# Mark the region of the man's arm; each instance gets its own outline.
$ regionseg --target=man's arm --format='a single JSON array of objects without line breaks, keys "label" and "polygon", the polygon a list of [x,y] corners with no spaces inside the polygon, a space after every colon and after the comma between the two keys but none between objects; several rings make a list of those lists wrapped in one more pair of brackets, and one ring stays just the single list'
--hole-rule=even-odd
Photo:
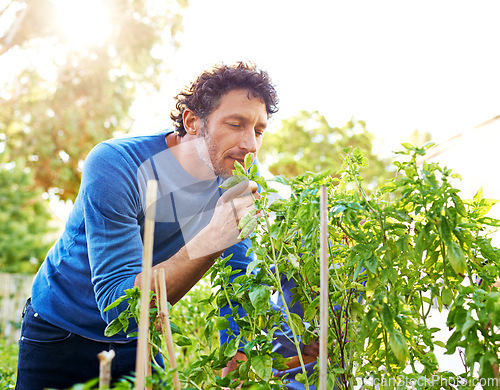
[{"label": "man's arm", "polygon": [[[258,197],[256,182],[244,181],[224,193],[217,203],[211,222],[174,255],[169,259],[153,267],[153,271],[162,267],[165,271],[168,301],[173,305],[177,302],[198,282],[221,254],[226,249],[241,241],[238,237],[240,233],[237,225],[241,218],[254,207],[254,197]],[[134,286],[141,286],[141,274],[138,274],[135,280]],[[154,283],[152,280],[151,285],[153,290]]]},{"label": "man's arm", "polygon": [[[126,154],[112,145],[104,143],[95,147],[86,160],[83,171],[80,199],[83,218],[82,226],[87,242],[90,272],[97,305],[103,319],[109,323],[126,307],[126,302],[107,311],[103,310],[122,295],[126,289],[139,285],[143,253],[142,248],[141,227],[139,221],[142,204],[137,170]],[[184,246],[179,241],[177,252],[170,252],[156,268],[165,267],[169,300],[173,303],[177,302],[205,273],[224,249],[241,241],[237,238],[239,233],[236,220],[253,207],[253,199],[250,193],[256,190],[256,183],[245,182],[225,192],[218,201],[210,222]]]}]

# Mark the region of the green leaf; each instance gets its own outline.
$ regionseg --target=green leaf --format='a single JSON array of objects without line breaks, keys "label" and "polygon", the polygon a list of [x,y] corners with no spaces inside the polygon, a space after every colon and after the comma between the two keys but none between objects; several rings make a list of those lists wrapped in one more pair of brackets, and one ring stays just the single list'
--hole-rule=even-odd
[{"label": "green leaf", "polygon": [[224,330],[228,328],[229,328],[229,321],[227,318],[223,317],[218,317],[215,319],[216,325],[217,326],[215,326],[217,330]]},{"label": "green leaf", "polygon": [[250,369],[251,365],[250,361],[245,361],[239,365],[238,371],[240,378],[246,378]]},{"label": "green leaf", "polygon": [[447,245],[451,245],[452,241],[452,238],[450,229],[447,218],[443,215],[440,217],[439,230],[441,238],[445,243]]},{"label": "green leaf", "polygon": [[288,257],[288,258],[290,262],[294,268],[299,269],[300,267],[299,258],[293,254],[289,254]]},{"label": "green leaf", "polygon": [[468,310],[466,319],[461,329],[462,335],[467,336],[468,331],[476,324],[476,321],[472,317],[470,312]]},{"label": "green leaf", "polygon": [[122,322],[119,320],[121,319],[117,317],[109,323],[105,329],[104,334],[106,337],[110,337],[116,334],[122,330],[123,328]]},{"label": "green leaf", "polygon": [[422,257],[428,237],[427,229],[423,228],[420,232],[417,238],[415,245],[414,257],[416,261],[420,264],[422,263]]},{"label": "green leaf", "polygon": [[274,181],[275,181],[281,184],[286,185],[288,186],[291,180],[285,177],[281,176],[276,176],[271,180]]},{"label": "green leaf", "polygon": [[481,187],[476,193],[473,197],[473,200],[475,204],[479,204],[480,202],[483,198],[483,188]]},{"label": "green leaf", "polygon": [[452,194],[451,196],[456,208],[457,212],[462,216],[466,217],[467,215],[467,213],[463,202],[456,194]]},{"label": "green leaf", "polygon": [[[253,230],[257,224],[258,216],[254,215],[250,215],[250,219],[248,221],[245,225],[241,227],[241,231],[238,237],[238,239],[243,239],[247,237]],[[246,217],[248,214],[252,214],[252,210],[245,215]]]},{"label": "green leaf", "polygon": [[235,161],[234,165],[233,176],[245,176],[246,178],[246,171],[239,161]]},{"label": "green leaf", "polygon": [[238,224],[238,229],[243,230],[243,229],[247,223],[249,223],[252,218],[256,213],[257,211],[254,209],[252,209],[246,213],[240,220]]},{"label": "green leaf", "polygon": [[457,345],[461,339],[462,335],[462,333],[457,329],[450,337],[447,342],[446,345],[446,354],[452,354],[455,352]]},{"label": "green leaf", "polygon": [[224,356],[231,358],[235,356],[238,350],[239,338],[237,339],[231,339],[228,343],[226,348],[224,352]]},{"label": "green leaf", "polygon": [[346,206],[342,204],[336,204],[331,210],[332,215],[336,215],[345,210],[346,210]]},{"label": "green leaf", "polygon": [[271,356],[267,355],[258,355],[251,358],[251,364],[257,375],[264,381],[269,381],[272,371],[272,360]]},{"label": "green leaf", "polygon": [[320,296],[317,296],[308,306],[304,313],[304,321],[308,322],[312,320],[318,312],[318,308],[320,303]]},{"label": "green leaf", "polygon": [[265,313],[267,308],[269,305],[269,300],[271,293],[267,286],[259,285],[252,289],[249,294],[250,300],[252,304],[255,309],[257,314],[261,314]]},{"label": "green leaf", "polygon": [[250,177],[254,177],[257,173],[258,169],[256,164],[252,165],[249,172],[250,176]]},{"label": "green leaf", "polygon": [[125,300],[129,297],[126,295],[124,295],[118,298],[104,309],[104,311],[107,311],[118,306],[119,305]]},{"label": "green leaf", "polygon": [[216,383],[218,386],[225,387],[229,386],[231,382],[231,379],[227,376],[223,378],[222,378],[218,376],[216,378]]},{"label": "green leaf", "polygon": [[482,223],[480,224],[485,224],[491,226],[500,227],[500,220],[498,219],[488,217],[484,217],[479,219],[478,218],[478,222]]},{"label": "green leaf", "polygon": [[194,367],[189,373],[189,379],[197,384],[202,384],[206,379],[207,375],[205,371],[200,367]]},{"label": "green leaf", "polygon": [[180,334],[182,333],[179,327],[180,326],[177,326],[174,322],[170,322],[171,330],[172,334]]},{"label": "green leaf", "polygon": [[363,313],[363,307],[358,301],[354,300],[353,300],[350,305],[349,308],[349,312],[354,320],[355,319]]},{"label": "green leaf", "polygon": [[300,383],[306,383],[307,379],[307,375],[301,372],[301,373],[296,374],[295,379],[297,381]]},{"label": "green leaf", "polygon": [[467,270],[467,266],[465,257],[462,250],[458,244],[454,242],[450,242],[448,246],[447,254],[451,265],[456,274],[464,276]]},{"label": "green leaf", "polygon": [[259,258],[257,258],[251,262],[247,267],[246,271],[246,275],[249,276],[255,268],[259,266],[262,262],[263,261]]},{"label": "green leaf", "polygon": [[394,328],[394,321],[393,316],[388,305],[384,302],[382,305],[382,310],[380,314],[382,322],[382,324],[387,331],[391,333]]},{"label": "green leaf", "polygon": [[323,179],[328,176],[332,173],[332,169],[329,169],[322,171],[318,173],[313,176],[313,182],[319,182]]},{"label": "green leaf", "polygon": [[374,294],[376,288],[378,284],[378,278],[377,276],[370,273],[368,275],[368,279],[366,285],[366,292],[367,298],[372,298]]},{"label": "green leaf", "polygon": [[251,165],[252,165],[252,159],[253,161],[252,155],[251,153],[247,153],[244,159],[244,162],[245,168],[247,171],[249,170]]},{"label": "green leaf", "polygon": [[240,174],[242,175],[234,175],[230,177],[223,182],[219,185],[219,188],[224,189],[229,189],[246,180],[248,180],[244,174]]},{"label": "green leaf", "polygon": [[305,331],[304,321],[298,314],[294,313],[290,313],[290,316],[287,321],[290,327],[295,334],[300,336],[301,334],[302,336]]},{"label": "green leaf", "polygon": [[453,297],[453,293],[448,287],[444,287],[442,290],[441,295],[442,303],[446,306],[450,306],[453,301],[454,295]]},{"label": "green leaf", "polygon": [[[496,378],[493,367],[493,363],[497,363],[495,357],[488,351],[480,358],[479,363],[479,376],[482,378],[489,379]],[[496,381],[491,382],[487,381],[483,388],[485,390],[498,390],[498,382]]]},{"label": "green leaf", "polygon": [[378,260],[375,254],[372,254],[370,257],[365,260],[365,264],[367,269],[373,274],[376,274],[377,272],[378,264]]},{"label": "green leaf", "polygon": [[176,342],[175,340],[176,345],[181,346],[185,346],[192,345],[192,343],[191,339],[185,336],[181,335],[179,335],[178,337],[177,335]]},{"label": "green leaf", "polygon": [[402,334],[395,328],[390,334],[390,342],[391,348],[395,355],[401,365],[405,364],[409,356],[408,346],[406,341]]}]

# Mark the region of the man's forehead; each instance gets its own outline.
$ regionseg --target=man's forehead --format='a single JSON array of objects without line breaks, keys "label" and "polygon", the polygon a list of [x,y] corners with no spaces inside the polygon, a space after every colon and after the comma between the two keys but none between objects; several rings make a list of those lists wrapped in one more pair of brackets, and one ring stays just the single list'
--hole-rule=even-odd
[{"label": "man's forehead", "polygon": [[[246,108],[248,109],[257,107],[263,110],[267,117],[267,111],[265,103],[263,99],[258,96],[252,96],[251,91],[241,90],[233,90],[229,91],[222,96],[217,107],[214,111],[221,110],[221,111],[230,110],[234,111],[234,115],[239,113],[235,110]],[[245,112],[242,109],[241,113]]]}]

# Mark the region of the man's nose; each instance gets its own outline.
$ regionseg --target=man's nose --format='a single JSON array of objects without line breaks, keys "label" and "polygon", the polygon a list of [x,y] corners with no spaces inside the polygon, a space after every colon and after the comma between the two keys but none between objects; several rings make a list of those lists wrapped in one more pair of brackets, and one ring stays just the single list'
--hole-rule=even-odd
[{"label": "man's nose", "polygon": [[244,133],[241,138],[239,144],[240,148],[246,150],[246,152],[254,153],[257,152],[257,146],[258,148],[255,132],[253,129],[249,129],[244,132]]}]

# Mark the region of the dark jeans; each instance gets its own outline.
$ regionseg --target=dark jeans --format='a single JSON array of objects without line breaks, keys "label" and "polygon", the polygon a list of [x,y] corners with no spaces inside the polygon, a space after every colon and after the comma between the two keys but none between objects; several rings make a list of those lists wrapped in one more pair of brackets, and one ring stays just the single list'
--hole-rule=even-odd
[{"label": "dark jeans", "polygon": [[136,340],[126,343],[109,343],[90,340],[71,333],[55,326],[43,320],[33,309],[28,299],[24,313],[19,344],[19,357],[16,390],[36,390],[45,388],[64,389],[78,383],[82,383],[99,376],[99,363],[97,354],[103,351],[114,350],[115,354],[111,369],[114,382],[123,376],[135,371],[136,347]]}]

